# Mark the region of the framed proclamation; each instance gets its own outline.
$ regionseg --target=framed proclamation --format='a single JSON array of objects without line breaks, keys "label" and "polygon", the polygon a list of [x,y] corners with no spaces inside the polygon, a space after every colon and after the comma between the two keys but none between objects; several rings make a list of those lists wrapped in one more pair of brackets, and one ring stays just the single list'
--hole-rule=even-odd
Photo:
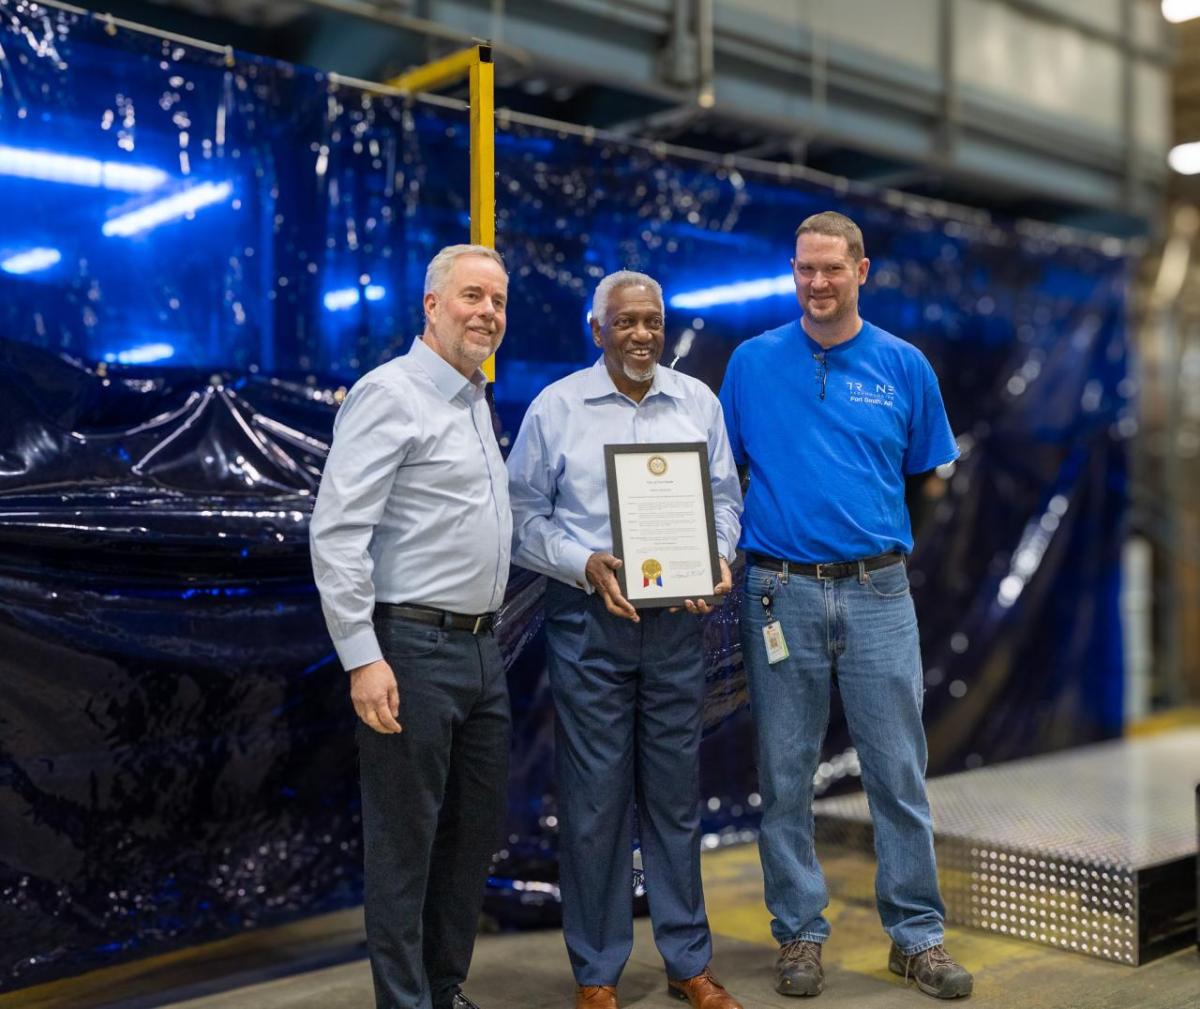
[{"label": "framed proclamation", "polygon": [[713,587],[721,580],[706,442],[605,445],[605,459],[614,555],[624,561],[617,574],[624,595],[635,608],[679,606],[687,599],[702,599],[715,606],[725,598],[714,596]]}]

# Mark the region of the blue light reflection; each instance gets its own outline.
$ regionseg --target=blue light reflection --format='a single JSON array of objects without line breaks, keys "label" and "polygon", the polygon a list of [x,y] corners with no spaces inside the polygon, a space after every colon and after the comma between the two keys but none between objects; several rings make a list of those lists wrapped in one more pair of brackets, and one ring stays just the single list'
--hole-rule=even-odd
[{"label": "blue light reflection", "polygon": [[167,181],[169,175],[160,169],[144,165],[132,165],[51,151],[0,145],[0,175],[64,184],[129,192],[144,192],[155,189]]},{"label": "blue light reflection", "polygon": [[119,215],[105,222],[101,230],[105,236],[127,237],[148,231],[160,225],[186,217],[204,207],[223,202],[230,196],[233,188],[231,182],[213,183],[209,182],[185,189],[173,195]]},{"label": "blue light reflection", "polygon": [[789,273],[778,276],[734,282],[680,293],[667,298],[669,307],[678,309],[697,310],[732,304],[739,304],[795,293],[793,274]]},{"label": "blue light reflection", "polygon": [[49,268],[60,262],[62,258],[61,252],[55,248],[36,247],[10,256],[0,262],[0,270],[13,275],[23,275],[41,271]]}]

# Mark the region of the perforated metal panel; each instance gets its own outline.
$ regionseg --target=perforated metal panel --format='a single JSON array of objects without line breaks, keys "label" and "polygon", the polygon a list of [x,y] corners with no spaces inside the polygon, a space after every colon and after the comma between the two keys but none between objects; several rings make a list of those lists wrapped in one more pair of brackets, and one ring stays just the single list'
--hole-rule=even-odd
[{"label": "perforated metal panel", "polygon": [[[1182,730],[1158,736],[1113,742],[929,780],[928,784],[941,886],[948,920],[1135,965],[1185,943],[1196,928],[1196,827],[1192,793],[1200,776],[1200,730]],[[866,797],[861,793],[815,802],[817,839],[823,846],[863,855],[871,854],[873,838]],[[849,899],[874,900],[869,871],[848,877],[839,895]]]}]

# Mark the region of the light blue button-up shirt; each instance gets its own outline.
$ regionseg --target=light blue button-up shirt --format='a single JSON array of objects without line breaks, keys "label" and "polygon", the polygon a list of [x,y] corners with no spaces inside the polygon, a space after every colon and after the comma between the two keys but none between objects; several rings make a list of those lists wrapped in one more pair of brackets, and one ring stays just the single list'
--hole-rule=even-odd
[{"label": "light blue button-up shirt", "polygon": [[314,574],[329,631],[343,666],[348,670],[382,657],[371,619],[375,602],[416,603],[470,615],[496,610],[503,599],[509,570],[512,523],[504,464],[496,442],[482,373],[466,378],[417,337],[410,351],[363,376],[353,387],[335,418],[334,435],[310,524],[310,545]]},{"label": "light blue button-up shirt", "polygon": [[584,572],[591,553],[613,550],[604,451],[605,444],[643,444],[659,442],[706,442],[719,554],[732,561],[740,533],[741,493],[719,400],[703,382],[660,365],[645,396],[639,404],[617,390],[601,357],[594,366],[565,377],[544,389],[529,407],[507,462],[514,521],[513,563],[591,592]]}]

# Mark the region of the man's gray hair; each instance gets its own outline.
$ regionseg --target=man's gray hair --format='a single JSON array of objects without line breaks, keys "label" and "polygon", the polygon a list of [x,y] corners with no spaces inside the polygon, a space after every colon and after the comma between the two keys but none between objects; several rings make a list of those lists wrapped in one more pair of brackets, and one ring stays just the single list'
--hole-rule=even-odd
[{"label": "man's gray hair", "polygon": [[641,272],[622,270],[607,275],[598,284],[593,297],[592,306],[592,318],[602,327],[606,322],[609,299],[614,291],[631,286],[645,286],[653,292],[661,303],[665,304],[661,286],[655,279]]},{"label": "man's gray hair", "polygon": [[479,255],[492,259],[507,273],[503,259],[495,250],[485,246],[468,244],[457,244],[442,248],[431,260],[427,267],[424,284],[424,293],[439,292],[443,289],[455,261],[464,255]]}]

